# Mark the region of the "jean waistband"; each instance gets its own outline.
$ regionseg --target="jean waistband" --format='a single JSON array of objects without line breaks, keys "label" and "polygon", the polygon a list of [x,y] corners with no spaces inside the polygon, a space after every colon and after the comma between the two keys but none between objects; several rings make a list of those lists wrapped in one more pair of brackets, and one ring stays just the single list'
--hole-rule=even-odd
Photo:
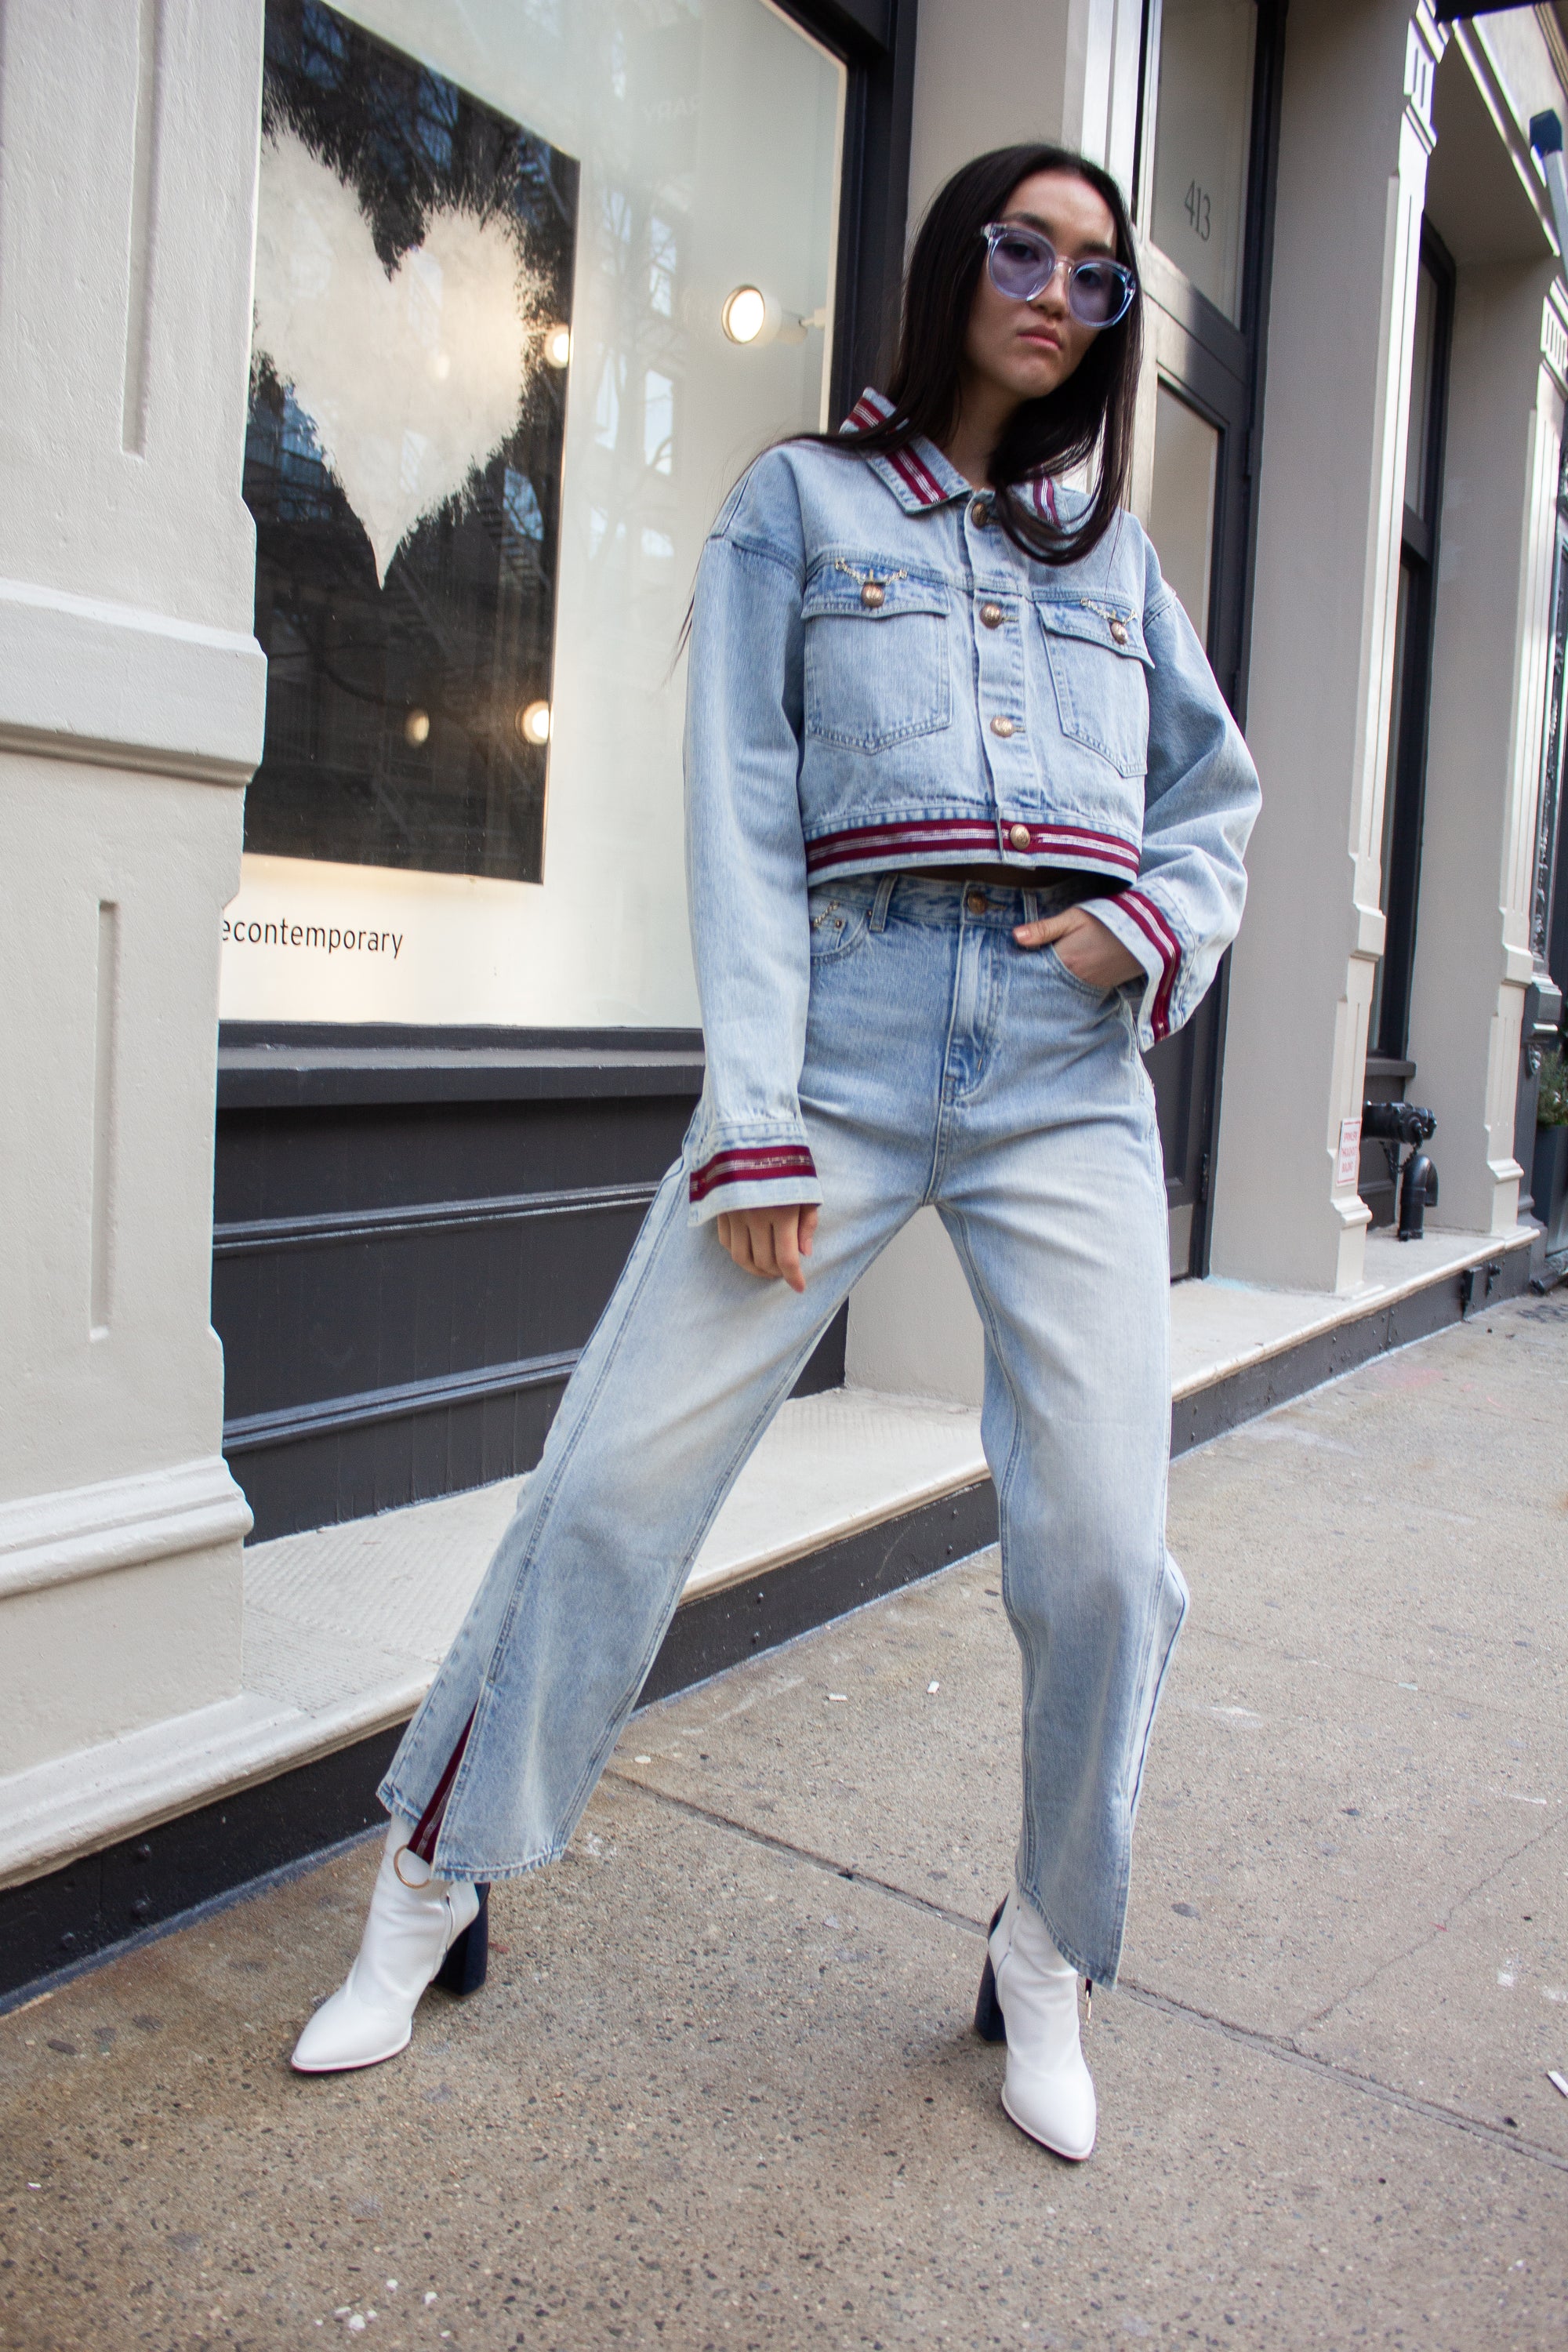
[{"label": "jean waistband", "polygon": [[962,879],[905,871],[889,874],[857,876],[813,886],[813,897],[826,896],[847,906],[869,905],[877,929],[890,919],[946,928],[959,924],[1009,929],[1020,923],[1047,918],[1104,890],[1102,877],[1053,874],[1020,880],[1016,888],[978,877]]}]

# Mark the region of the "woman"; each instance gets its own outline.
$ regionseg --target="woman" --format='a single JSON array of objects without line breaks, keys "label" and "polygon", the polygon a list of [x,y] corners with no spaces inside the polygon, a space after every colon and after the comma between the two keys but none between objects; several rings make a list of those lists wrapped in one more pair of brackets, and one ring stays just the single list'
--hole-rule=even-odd
[{"label": "woman", "polygon": [[[986,1331],[984,1441],[998,1493],[1005,1601],[1024,1656],[1023,1819],[1015,1884],[994,1920],[976,2024],[1007,2043],[1004,2105],[1023,2130],[1068,2158],[1095,2141],[1095,2093],[1079,2045],[1078,1975],[1113,1983],[1122,1940],[1132,1823],[1147,1738],[1187,1594],[1163,1541],[1168,1422],[1166,1204],[1152,1090],[1139,1054],[1195,1009],[1239,920],[1257,778],[1191,627],[1124,501],[1141,351],[1131,228],[1114,183],[1082,159],[1043,146],[981,156],[937,195],[912,254],[900,352],[886,395],[866,394],[842,436],[801,436],[764,454],[731,496],[704,550],[693,606],[687,738],[689,875],[708,1076],[681,1161],[667,1176],[475,1602],[380,1792],[394,1819],[354,1969],[304,2030],[293,2063],[304,2072],[372,2064],[405,2046],[418,1998],[436,1973],[460,1990],[482,1979],[485,1887],[561,1854],[637,1698],[704,1535],[732,1483],[850,1286],[920,1205],[934,1202],[960,1255]],[[1093,494],[1068,492],[1055,478],[1089,464]]]}]

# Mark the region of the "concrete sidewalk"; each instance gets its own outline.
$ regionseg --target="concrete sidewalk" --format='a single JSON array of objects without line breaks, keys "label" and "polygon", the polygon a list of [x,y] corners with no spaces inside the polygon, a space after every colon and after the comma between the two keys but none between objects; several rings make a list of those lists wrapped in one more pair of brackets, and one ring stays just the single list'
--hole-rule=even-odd
[{"label": "concrete sidewalk", "polygon": [[286,2071],[292,2034],[351,1957],[374,1858],[365,1846],[105,1968],[0,2022],[0,2347],[300,2347],[341,2330],[388,2347],[808,2347],[1402,2344],[1430,2352],[1531,2352],[1568,2339],[1568,2108],[1545,2070],[1568,2071],[1568,1777],[1563,1741],[1568,1634],[1568,1303],[1561,1296],[1479,1316],[1177,1464],[1171,1538],[1194,1591],[1146,1783],[1124,1988],[1096,1999],[1089,2047],[1102,2097],[1100,2153],[1073,2170],[1022,2140],[997,2107],[1001,2054],[969,2032],[984,1921],[1005,1885],[1016,1828],[1017,1671],[990,1553],[636,1719],[567,1861],[551,1874],[496,1890],[490,1986],[467,2005],[429,1997],[405,2059],[361,2076],[301,2084]]}]

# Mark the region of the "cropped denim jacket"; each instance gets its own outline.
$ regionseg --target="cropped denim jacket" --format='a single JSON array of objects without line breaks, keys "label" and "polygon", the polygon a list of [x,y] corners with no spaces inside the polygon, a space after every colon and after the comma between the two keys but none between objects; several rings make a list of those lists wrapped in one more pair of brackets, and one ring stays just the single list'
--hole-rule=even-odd
[{"label": "cropped denim jacket", "polygon": [[[1243,855],[1259,799],[1256,772],[1194,633],[1138,522],[1125,514],[1084,561],[1056,569],[1029,559],[996,524],[990,493],[978,493],[924,440],[892,457],[859,460],[809,443],[776,446],[754,464],[725,503],[699,566],[690,646],[686,737],[688,878],[707,1060],[706,1088],[686,1147],[692,1217],[698,1223],[729,1209],[821,1199],[797,1097],[810,980],[812,892],[850,875],[963,865],[1078,871],[1115,886],[1092,909],[1142,966],[1137,1024],[1145,1049],[1182,1025],[1201,1001],[1240,921],[1245,892]],[[1070,523],[1083,506],[1076,494],[1041,483],[1036,504]],[[879,394],[865,394],[851,426],[888,413]]]}]

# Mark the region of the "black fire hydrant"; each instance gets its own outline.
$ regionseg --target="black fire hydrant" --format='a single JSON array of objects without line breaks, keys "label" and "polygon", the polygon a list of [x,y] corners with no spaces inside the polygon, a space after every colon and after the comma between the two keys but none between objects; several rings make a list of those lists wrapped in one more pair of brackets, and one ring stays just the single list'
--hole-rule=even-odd
[{"label": "black fire hydrant", "polygon": [[[1435,1134],[1436,1116],[1428,1109],[1403,1102],[1363,1104],[1363,1139],[1383,1143],[1392,1181],[1398,1187],[1398,1239],[1403,1242],[1423,1237],[1425,1210],[1437,1205],[1438,1180],[1435,1164],[1421,1147]],[[1400,1148],[1410,1148],[1401,1171]]]}]

